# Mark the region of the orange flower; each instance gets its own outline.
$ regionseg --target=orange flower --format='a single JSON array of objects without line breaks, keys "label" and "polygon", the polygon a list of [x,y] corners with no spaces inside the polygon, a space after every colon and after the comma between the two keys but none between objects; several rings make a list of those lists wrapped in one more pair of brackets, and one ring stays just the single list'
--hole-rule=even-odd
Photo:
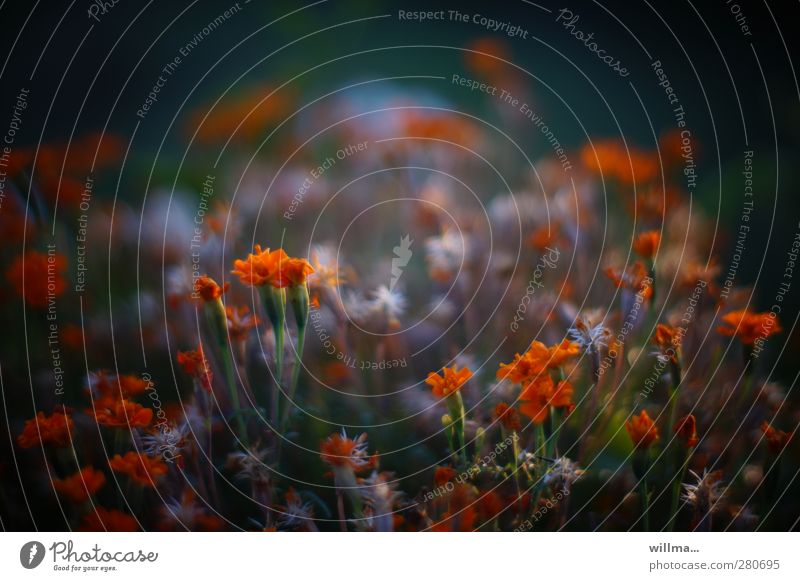
[{"label": "orange flower", "polygon": [[230,306],[225,307],[229,335],[232,341],[244,341],[247,337],[251,329],[257,326],[260,322],[257,316],[250,313],[249,308],[243,305],[237,308]]},{"label": "orange flower", "polygon": [[204,275],[199,277],[194,281],[192,298],[199,298],[206,302],[214,301],[220,298],[228,289],[230,283],[225,283],[224,287],[220,287],[213,279]]},{"label": "orange flower", "polygon": [[70,441],[70,434],[74,429],[74,423],[70,415],[56,411],[49,417],[40,411],[35,418],[26,421],[22,432],[16,440],[21,448],[30,448],[37,444],[50,444],[57,447],[65,447]]},{"label": "orange flower", "polygon": [[64,479],[57,479],[53,481],[53,487],[59,494],[78,504],[85,502],[103,486],[106,480],[104,473],[90,466],[86,466],[74,474]]},{"label": "orange flower", "polygon": [[520,384],[532,381],[547,369],[547,363],[549,356],[549,351],[545,345],[538,341],[534,341],[526,352],[522,355],[516,354],[512,362],[505,364],[501,363],[496,374],[497,379],[506,379],[514,383]]},{"label": "orange flower", "polygon": [[662,324],[658,324],[653,338],[653,342],[659,349],[659,351],[673,363],[678,363],[678,351],[680,347],[681,339],[681,334],[679,330],[668,325]]},{"label": "orange flower", "polygon": [[159,458],[143,455],[133,451],[129,451],[123,456],[117,454],[109,461],[109,465],[113,471],[127,475],[132,481],[145,486],[154,486],[155,480],[167,473],[168,469],[167,465]]},{"label": "orange flower", "polygon": [[500,421],[504,428],[509,431],[519,431],[522,426],[517,411],[511,406],[505,403],[498,403],[494,410],[494,417],[499,421]]},{"label": "orange flower", "polygon": [[721,334],[727,336],[737,336],[744,345],[752,345],[760,339],[763,340],[767,338],[771,335],[783,331],[777,318],[772,312],[758,313],[752,313],[747,310],[731,311],[722,317],[722,321],[729,326],[718,326],[717,331]]},{"label": "orange flower", "polygon": [[260,245],[254,245],[254,254],[249,254],[245,260],[235,260],[233,274],[237,275],[242,283],[251,286],[262,286],[268,284],[276,288],[283,288],[289,286],[297,286],[305,284],[309,274],[313,273],[314,269],[306,259],[290,258],[282,248],[274,251],[260,249]]},{"label": "orange flower", "polygon": [[425,382],[432,387],[433,395],[437,397],[445,397],[457,392],[473,375],[471,371],[467,368],[458,370],[457,365],[449,368],[444,368],[441,375],[431,372]]},{"label": "orange flower", "polygon": [[656,230],[651,230],[640,233],[633,243],[633,250],[642,257],[648,259],[652,259],[658,249],[660,242],[660,233]]},{"label": "orange flower", "polygon": [[647,449],[659,439],[659,432],[655,424],[648,415],[646,410],[642,410],[639,416],[633,416],[625,425],[627,431],[632,441],[637,448],[643,449]]},{"label": "orange flower", "polygon": [[498,379],[506,379],[514,383],[521,384],[535,380],[538,376],[548,369],[553,369],[561,366],[570,358],[577,356],[581,352],[578,344],[564,339],[561,343],[548,348],[543,342],[533,341],[527,351],[522,355],[516,354],[513,361],[507,364],[501,364],[496,374]]},{"label": "orange flower", "polygon": [[553,369],[554,368],[561,367],[566,361],[566,360],[577,356],[580,352],[580,345],[565,339],[560,344],[552,346],[548,350],[548,359],[547,363],[549,368]]},{"label": "orange flower", "polygon": [[637,261],[629,268],[627,272],[621,273],[616,272],[613,268],[606,268],[604,272],[609,279],[619,288],[626,288],[640,294],[645,301],[653,295],[653,281],[649,274],[646,267],[641,262]]},{"label": "orange flower", "polygon": [[696,428],[696,419],[691,413],[677,421],[674,427],[674,432],[678,438],[684,441],[687,447],[695,447],[699,441],[699,439]]},{"label": "orange flower", "polygon": [[326,463],[336,468],[349,468],[355,471],[362,471],[371,467],[374,461],[368,458],[367,453],[367,435],[364,433],[354,440],[350,439],[345,435],[341,435],[337,433],[332,433],[321,445],[321,459]]},{"label": "orange flower", "polygon": [[549,411],[549,407],[554,390],[554,384],[552,379],[549,374],[545,374],[526,384],[520,396],[521,403],[520,408],[520,412],[530,418],[536,424],[540,424],[547,419]]},{"label": "orange flower", "polygon": [[496,79],[510,68],[503,60],[510,61],[514,58],[507,42],[490,36],[484,36],[471,41],[467,46],[464,57],[466,66],[474,73],[487,78]]},{"label": "orange flower", "polygon": [[585,145],[581,152],[582,161],[589,169],[601,174],[606,178],[614,178],[625,184],[642,183],[650,181],[658,175],[659,169],[658,158],[654,154],[633,148],[629,148],[626,144],[618,140],[607,140]]},{"label": "orange flower", "polygon": [[277,284],[280,280],[281,263],[290,257],[281,249],[270,251],[270,249],[262,250],[260,244],[255,244],[253,253],[249,254],[245,260],[234,260],[234,268],[231,272],[239,277],[241,283],[250,286],[262,286],[268,284],[278,287],[285,286]]},{"label": "orange flower", "polygon": [[213,374],[203,351],[202,346],[199,346],[197,350],[184,352],[180,351],[177,354],[177,361],[186,374],[199,381],[201,385],[206,391],[211,392]]},{"label": "orange flower", "polygon": [[283,286],[300,286],[306,284],[308,275],[313,273],[314,269],[306,259],[294,258],[290,258],[282,264],[282,275],[288,283]]},{"label": "orange flower", "polygon": [[149,383],[136,376],[130,375],[123,375],[114,377],[110,377],[107,371],[103,370],[99,370],[90,375],[90,387],[97,396],[98,399],[107,400],[113,400],[122,397],[134,397],[145,392]]},{"label": "orange flower", "polygon": [[86,409],[87,415],[93,416],[98,424],[109,427],[127,427],[131,428],[146,427],[151,423],[153,414],[152,410],[130,400],[110,397],[104,397],[95,401],[94,409]]},{"label": "orange flower", "polygon": [[563,380],[558,382],[552,396],[550,404],[554,408],[566,408],[569,412],[575,407],[572,401],[572,397],[574,392],[574,388],[570,382],[566,380]]},{"label": "orange flower", "polygon": [[435,471],[434,476],[434,482],[437,487],[441,487],[445,485],[456,477],[456,472],[453,468],[444,466],[438,466]]},{"label": "orange flower", "polygon": [[89,532],[105,531],[110,532],[136,532],[140,530],[138,523],[134,517],[120,511],[101,507],[96,507],[95,511],[85,515],[79,530]]},{"label": "orange flower", "polygon": [[791,437],[791,434],[781,430],[776,429],[767,422],[766,421],[761,424],[761,429],[766,439],[769,450],[773,453],[777,454],[786,446]]},{"label": "orange flower", "polygon": [[48,300],[62,294],[67,286],[62,274],[66,267],[66,259],[58,254],[46,254],[32,250],[17,258],[11,263],[5,275],[17,292],[30,306],[43,308],[48,305]]}]

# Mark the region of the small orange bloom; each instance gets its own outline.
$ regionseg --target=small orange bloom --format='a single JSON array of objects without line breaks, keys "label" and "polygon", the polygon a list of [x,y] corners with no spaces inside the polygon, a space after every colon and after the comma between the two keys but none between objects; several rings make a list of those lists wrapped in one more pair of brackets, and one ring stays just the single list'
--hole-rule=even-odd
[{"label": "small orange bloom", "polygon": [[142,427],[146,427],[151,423],[153,414],[152,410],[130,400],[108,397],[104,397],[95,401],[94,409],[86,409],[87,415],[93,416],[98,424],[105,426],[118,428],[125,427],[133,428]]},{"label": "small orange bloom", "polygon": [[279,280],[279,273],[281,269],[281,263],[290,257],[281,249],[271,252],[269,248],[263,250],[259,244],[254,245],[254,253],[249,254],[245,260],[234,260],[234,268],[231,272],[239,277],[241,283],[250,286],[262,286],[268,284],[275,286],[280,286],[273,283]]},{"label": "small orange bloom", "polygon": [[134,451],[129,451],[123,456],[117,454],[109,461],[109,465],[114,471],[127,475],[132,481],[145,486],[154,486],[156,479],[166,474],[168,470],[167,466],[161,459],[138,453]]},{"label": "small orange bloom", "polygon": [[658,175],[659,169],[659,162],[657,156],[650,152],[628,147],[623,141],[611,139],[588,144],[581,150],[581,157],[584,164],[591,170],[608,178],[614,178],[625,184],[642,184],[650,181]]},{"label": "small orange bloom", "polygon": [[606,268],[604,271],[607,277],[619,288],[626,288],[641,295],[644,300],[651,298],[653,294],[653,281],[646,267],[641,262],[637,261],[629,268],[627,272],[619,273],[612,268]]},{"label": "small orange bloom", "polygon": [[565,339],[560,344],[552,346],[548,350],[548,359],[547,364],[550,369],[561,367],[568,359],[573,358],[580,354],[580,345]]},{"label": "small orange bloom", "polygon": [[326,463],[336,468],[346,467],[356,471],[362,471],[371,468],[374,463],[373,459],[368,458],[367,451],[367,435],[364,433],[354,440],[337,433],[332,433],[321,445],[321,459]]},{"label": "small orange bloom", "polygon": [[566,380],[563,380],[558,382],[552,396],[550,404],[554,408],[566,408],[569,412],[575,407],[572,401],[572,397],[574,392],[574,388],[570,382]]},{"label": "small orange bloom", "polygon": [[103,531],[112,532],[138,532],[140,529],[136,519],[132,516],[117,510],[96,507],[95,511],[85,515],[82,524],[79,529],[80,531],[93,532]]},{"label": "small orange bloom", "polygon": [[434,482],[437,487],[440,487],[445,485],[456,477],[456,472],[453,468],[444,466],[438,466],[435,471],[434,476]]},{"label": "small orange bloom", "polygon": [[554,390],[554,384],[552,379],[549,374],[545,374],[525,385],[520,396],[520,412],[530,418],[536,424],[541,424],[547,419]]},{"label": "small orange bloom", "polygon": [[207,359],[206,359],[201,345],[197,350],[184,352],[180,351],[177,354],[177,361],[186,374],[199,381],[203,388],[207,391],[212,391],[212,384],[213,374]]},{"label": "small orange bloom", "polygon": [[49,417],[40,411],[35,418],[26,421],[22,432],[16,440],[21,448],[30,448],[39,443],[52,445],[58,447],[65,447],[70,441],[70,434],[74,429],[74,423],[70,415],[56,411]]},{"label": "small orange bloom", "polygon": [[104,484],[106,480],[104,473],[90,466],[86,466],[74,474],[64,479],[57,479],[53,481],[53,488],[60,494],[75,503],[80,504],[88,500],[90,496],[96,493]]},{"label": "small orange bloom", "polygon": [[228,289],[230,283],[225,283],[224,287],[220,287],[213,279],[204,275],[197,278],[194,283],[193,288],[192,298],[199,298],[206,302],[214,301],[220,298]]},{"label": "small orange bloom", "polygon": [[498,403],[494,410],[494,417],[499,421],[500,421],[504,428],[509,431],[518,431],[522,428],[518,412],[512,407],[505,403]]},{"label": "small orange bloom", "polygon": [[522,355],[516,354],[513,361],[507,364],[501,364],[496,374],[498,379],[506,379],[514,383],[522,384],[533,381],[546,370],[561,367],[567,360],[576,356],[581,352],[578,344],[564,339],[561,343],[548,348],[543,342],[533,341],[527,351]]},{"label": "small orange bloom", "polygon": [[658,347],[660,352],[669,358],[672,363],[678,363],[678,352],[681,342],[681,334],[679,330],[666,324],[658,324],[653,339],[653,343]]},{"label": "small orange bloom", "polygon": [[783,330],[780,325],[777,317],[772,312],[758,313],[752,313],[746,310],[731,311],[724,316],[723,315],[722,320],[727,326],[718,326],[717,331],[721,334],[727,336],[737,336],[744,345],[752,345],[760,340],[764,340],[770,336]]},{"label": "small orange bloom", "polygon": [[636,447],[643,449],[647,449],[659,439],[659,431],[645,409],[637,416],[633,416],[625,425],[627,431],[632,441]]},{"label": "small orange bloom", "polygon": [[46,307],[50,298],[59,296],[65,291],[66,283],[62,274],[66,267],[66,259],[58,254],[46,254],[32,250],[17,258],[11,263],[5,275],[17,292],[30,306],[42,308]]},{"label": "small orange bloom", "polygon": [[432,387],[433,395],[437,397],[445,397],[457,392],[473,375],[471,371],[467,368],[458,370],[457,365],[449,368],[444,368],[441,375],[431,372],[425,382]]},{"label": "small orange bloom", "polygon": [[300,286],[306,284],[308,275],[313,273],[314,269],[306,259],[294,258],[290,258],[282,264],[282,276],[288,281],[286,286]]},{"label": "small orange bloom", "polygon": [[306,259],[290,258],[282,248],[274,251],[260,249],[260,245],[254,245],[254,254],[249,254],[245,260],[235,260],[233,274],[237,275],[242,283],[251,286],[262,286],[268,284],[277,288],[283,288],[289,286],[296,286],[305,284],[308,275],[314,272],[314,269]]},{"label": "small orange bloom", "polygon": [[229,335],[232,341],[244,341],[247,337],[251,329],[257,326],[261,322],[256,315],[251,314],[247,306],[243,305],[237,308],[230,306],[225,307]]},{"label": "small orange bloom", "polygon": [[779,453],[787,444],[791,437],[791,434],[773,427],[766,421],[761,424],[761,429],[766,439],[769,450],[773,453]]},{"label": "small orange bloom", "polygon": [[687,447],[695,447],[699,441],[699,439],[696,428],[696,420],[694,415],[690,414],[677,421],[674,427],[674,432],[678,438],[684,441]]},{"label": "small orange bloom", "polygon": [[640,233],[633,243],[633,250],[642,257],[648,259],[652,259],[658,249],[660,242],[660,233],[656,230],[651,230]]}]

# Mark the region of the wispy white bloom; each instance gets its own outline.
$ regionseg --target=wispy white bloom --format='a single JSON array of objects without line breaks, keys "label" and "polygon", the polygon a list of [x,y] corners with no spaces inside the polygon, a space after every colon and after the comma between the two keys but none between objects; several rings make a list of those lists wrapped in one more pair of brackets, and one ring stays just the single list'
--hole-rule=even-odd
[{"label": "wispy white bloom", "polygon": [[718,509],[723,498],[721,475],[719,471],[709,472],[705,468],[701,476],[689,469],[690,474],[695,478],[696,484],[684,483],[682,499],[687,503],[691,505],[701,514],[712,513]]},{"label": "wispy white bloom", "polygon": [[579,479],[586,471],[578,468],[578,464],[566,457],[561,457],[555,460],[548,470],[544,478],[545,484],[553,484],[559,489],[569,489],[573,483]]},{"label": "wispy white bloom", "polygon": [[379,532],[391,532],[393,528],[393,513],[395,504],[402,496],[402,492],[396,490],[396,484],[393,480],[393,473],[374,471],[369,478],[363,480],[362,494],[367,507],[367,523],[372,530]]}]

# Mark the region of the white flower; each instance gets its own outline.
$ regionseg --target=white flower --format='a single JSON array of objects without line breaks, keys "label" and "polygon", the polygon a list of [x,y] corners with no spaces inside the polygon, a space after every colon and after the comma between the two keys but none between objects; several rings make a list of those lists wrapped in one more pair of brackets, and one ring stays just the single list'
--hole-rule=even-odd
[{"label": "white flower", "polygon": [[386,285],[382,285],[372,292],[371,311],[385,314],[390,321],[394,321],[405,312],[407,301],[403,293],[396,289],[390,290]]},{"label": "white flower", "polygon": [[705,468],[702,477],[690,469],[689,472],[696,480],[696,484],[682,484],[684,491],[682,498],[685,502],[691,505],[702,514],[711,513],[715,512],[719,507],[720,502],[723,498],[722,483],[720,479],[719,471],[709,472]]},{"label": "white flower", "polygon": [[316,271],[308,276],[308,287],[314,289],[336,287],[338,283],[342,281],[339,271],[336,251],[331,243],[329,243],[313,246],[310,255],[310,260],[315,270]]},{"label": "white flower", "polygon": [[184,423],[178,425],[166,424],[162,427],[157,425],[153,431],[142,436],[141,443],[144,450],[148,455],[155,456],[166,455],[174,458],[185,444],[185,440],[189,430],[189,426]]},{"label": "white flower", "polygon": [[597,324],[593,325],[591,319],[586,316],[579,316],[575,321],[574,325],[569,329],[568,333],[572,341],[578,343],[582,349],[595,352],[601,347],[606,345],[611,333],[601,322]]},{"label": "white flower", "polygon": [[237,471],[236,477],[240,479],[263,483],[268,482],[270,478],[270,472],[265,462],[267,451],[266,449],[258,450],[254,448],[245,452],[230,453],[228,457],[228,465],[238,470]]},{"label": "white flower", "polygon": [[396,484],[393,480],[393,474],[385,472],[379,474],[374,471],[370,477],[364,480],[362,490],[362,495],[368,508],[368,524],[373,531],[380,532],[391,532],[393,528],[393,512],[395,504],[402,496],[402,492],[396,490]]},{"label": "white flower", "polygon": [[573,483],[581,477],[586,471],[578,468],[578,464],[574,462],[566,457],[560,457],[551,465],[544,478],[545,485],[555,484],[556,488],[561,489],[569,489]]},{"label": "white flower", "polygon": [[457,230],[447,229],[439,236],[428,238],[425,243],[429,268],[431,272],[451,276],[457,272],[468,255],[469,237]]},{"label": "white flower", "polygon": [[363,296],[362,291],[350,289],[345,292],[342,298],[342,304],[346,313],[348,318],[358,323],[362,323],[373,308],[372,302]]},{"label": "white flower", "polygon": [[295,529],[300,528],[315,532],[317,528],[313,521],[314,512],[311,503],[304,503],[300,496],[291,487],[285,495],[286,501],[286,505],[280,507],[281,513],[278,519],[278,525],[282,528]]}]

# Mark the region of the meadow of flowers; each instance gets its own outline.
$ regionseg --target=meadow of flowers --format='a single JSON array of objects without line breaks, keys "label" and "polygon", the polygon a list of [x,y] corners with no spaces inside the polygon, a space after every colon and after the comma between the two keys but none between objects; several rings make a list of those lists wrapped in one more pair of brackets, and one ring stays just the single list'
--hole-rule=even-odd
[{"label": "meadow of flowers", "polygon": [[[297,116],[293,96],[258,84],[185,114],[184,137],[192,143],[178,178],[157,168],[144,186],[127,186],[120,173],[139,172],[126,137],[98,131],[13,150],[2,162],[7,176],[0,214],[3,316],[2,367],[3,435],[0,508],[4,528],[111,531],[686,531],[788,530],[796,525],[798,453],[794,436],[800,415],[791,387],[774,381],[775,361],[785,356],[788,321],[738,280],[737,263],[724,259],[737,244],[737,224],[719,223],[693,203],[686,187],[685,142],[677,131],[665,131],[650,146],[598,135],[531,159],[494,127],[398,80],[378,88],[367,83],[315,105],[313,114]],[[464,57],[462,74],[507,87],[534,103],[524,79],[484,55],[508,49],[484,38]],[[511,116],[503,104],[489,100],[492,114]]]}]

